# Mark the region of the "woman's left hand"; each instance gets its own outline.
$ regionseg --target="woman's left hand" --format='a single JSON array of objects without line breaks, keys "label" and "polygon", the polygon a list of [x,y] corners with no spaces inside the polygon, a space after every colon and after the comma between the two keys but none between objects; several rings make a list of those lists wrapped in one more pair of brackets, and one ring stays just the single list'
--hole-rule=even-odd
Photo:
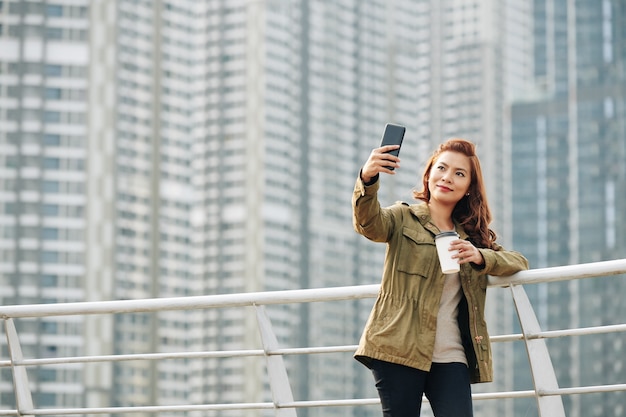
[{"label": "woman's left hand", "polygon": [[459,253],[451,255],[453,259],[457,259],[459,264],[463,264],[471,262],[477,265],[481,265],[484,264],[484,259],[482,255],[478,249],[470,242],[466,240],[458,239],[451,242],[449,249],[451,251],[457,250]]}]

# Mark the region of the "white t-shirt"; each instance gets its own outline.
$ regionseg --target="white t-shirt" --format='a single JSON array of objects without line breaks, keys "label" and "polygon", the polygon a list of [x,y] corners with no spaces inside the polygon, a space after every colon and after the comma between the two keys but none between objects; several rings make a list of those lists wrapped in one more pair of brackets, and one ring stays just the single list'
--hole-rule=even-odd
[{"label": "white t-shirt", "polygon": [[457,320],[458,314],[458,306],[462,296],[462,291],[459,272],[451,274],[445,274],[445,280],[437,318],[437,326],[433,356],[433,362],[444,363],[458,362],[468,364],[465,352],[462,344],[461,335]]}]

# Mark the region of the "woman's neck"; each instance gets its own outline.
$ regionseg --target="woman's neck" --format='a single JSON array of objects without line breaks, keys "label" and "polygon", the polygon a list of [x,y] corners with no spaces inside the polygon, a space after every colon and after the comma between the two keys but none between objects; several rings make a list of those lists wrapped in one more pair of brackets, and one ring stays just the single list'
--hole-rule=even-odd
[{"label": "woman's neck", "polygon": [[433,222],[437,228],[441,231],[446,231],[455,229],[454,223],[452,217],[453,207],[444,206],[437,204],[433,202],[429,202],[428,205],[430,210],[430,214]]}]

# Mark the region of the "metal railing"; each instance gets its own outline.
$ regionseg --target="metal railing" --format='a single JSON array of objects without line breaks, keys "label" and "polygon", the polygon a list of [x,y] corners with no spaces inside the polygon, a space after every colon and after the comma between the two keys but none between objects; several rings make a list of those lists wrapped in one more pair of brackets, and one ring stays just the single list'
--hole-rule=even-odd
[{"label": "metal railing", "polygon": [[[379,402],[378,398],[310,401],[294,401],[283,359],[284,355],[300,355],[343,352],[353,352],[357,345],[318,347],[280,348],[265,308],[268,305],[374,298],[379,290],[379,284],[358,286],[205,296],[112,301],[0,306],[0,317],[4,323],[10,359],[0,361],[0,367],[10,367],[12,371],[16,410],[0,410],[0,416],[34,416],[55,415],[145,413],[223,410],[273,409],[276,417],[295,417],[297,408],[371,405]],[[26,368],[55,364],[196,358],[218,358],[244,356],[265,356],[273,402],[119,407],[79,408],[39,408],[34,406]],[[264,349],[229,351],[183,352],[27,359],[23,355],[14,321],[19,318],[149,312],[236,307],[254,307]],[[542,331],[525,291],[523,285],[610,276],[626,273],[626,259],[523,271],[509,277],[489,277],[489,287],[508,287],[512,295],[523,334],[500,335],[491,337],[492,342],[522,341],[526,344],[534,390],[472,394],[475,400],[534,397],[537,402],[539,415],[543,417],[565,417],[562,396],[566,395],[621,391],[626,391],[626,382],[621,384],[559,388],[545,340],[551,338],[626,331],[626,324],[581,328],[553,331]]]}]

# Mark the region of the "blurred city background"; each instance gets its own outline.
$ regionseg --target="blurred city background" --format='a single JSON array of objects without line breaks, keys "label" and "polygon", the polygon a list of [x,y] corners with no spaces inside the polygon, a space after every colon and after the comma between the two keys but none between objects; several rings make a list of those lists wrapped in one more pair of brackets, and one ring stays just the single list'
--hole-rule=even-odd
[{"label": "blurred city background", "polygon": [[[626,245],[626,1],[617,0],[3,0],[0,5],[0,305],[152,298],[372,284],[379,282],[385,246],[368,242],[352,230],[350,199],[359,168],[379,141],[387,121],[407,126],[398,174],[381,178],[381,202],[411,201],[411,190],[419,185],[424,163],[437,143],[455,135],[477,142],[500,244],[525,254],[534,268],[625,258]],[[92,404],[129,405],[264,401],[270,396],[260,362],[231,358],[41,367],[29,374],[36,404],[42,407],[80,407]],[[259,346],[257,330],[240,310],[196,310],[192,311],[72,319],[57,317],[18,322],[25,357],[46,357],[177,351],[234,350]],[[606,279],[531,286],[528,290],[543,329],[619,323],[626,315],[626,283],[621,276]],[[288,305],[267,309],[282,347],[356,344],[372,304],[371,300],[338,304]],[[568,386],[624,382],[626,339],[599,335],[548,341],[560,385]],[[372,376],[348,354],[286,358],[295,398],[300,400],[376,397]],[[522,344],[495,345],[495,382],[474,387],[474,392],[532,388],[527,357]],[[568,417],[626,416],[624,392],[564,397]],[[519,331],[508,292],[489,289],[488,320],[492,336]],[[534,398],[474,402],[479,416],[537,416]],[[298,410],[300,417],[380,416],[379,406]],[[10,369],[0,369],[0,408],[15,408]],[[252,412],[214,412],[215,416],[272,415]],[[6,339],[0,338],[0,360],[8,357]]]}]

